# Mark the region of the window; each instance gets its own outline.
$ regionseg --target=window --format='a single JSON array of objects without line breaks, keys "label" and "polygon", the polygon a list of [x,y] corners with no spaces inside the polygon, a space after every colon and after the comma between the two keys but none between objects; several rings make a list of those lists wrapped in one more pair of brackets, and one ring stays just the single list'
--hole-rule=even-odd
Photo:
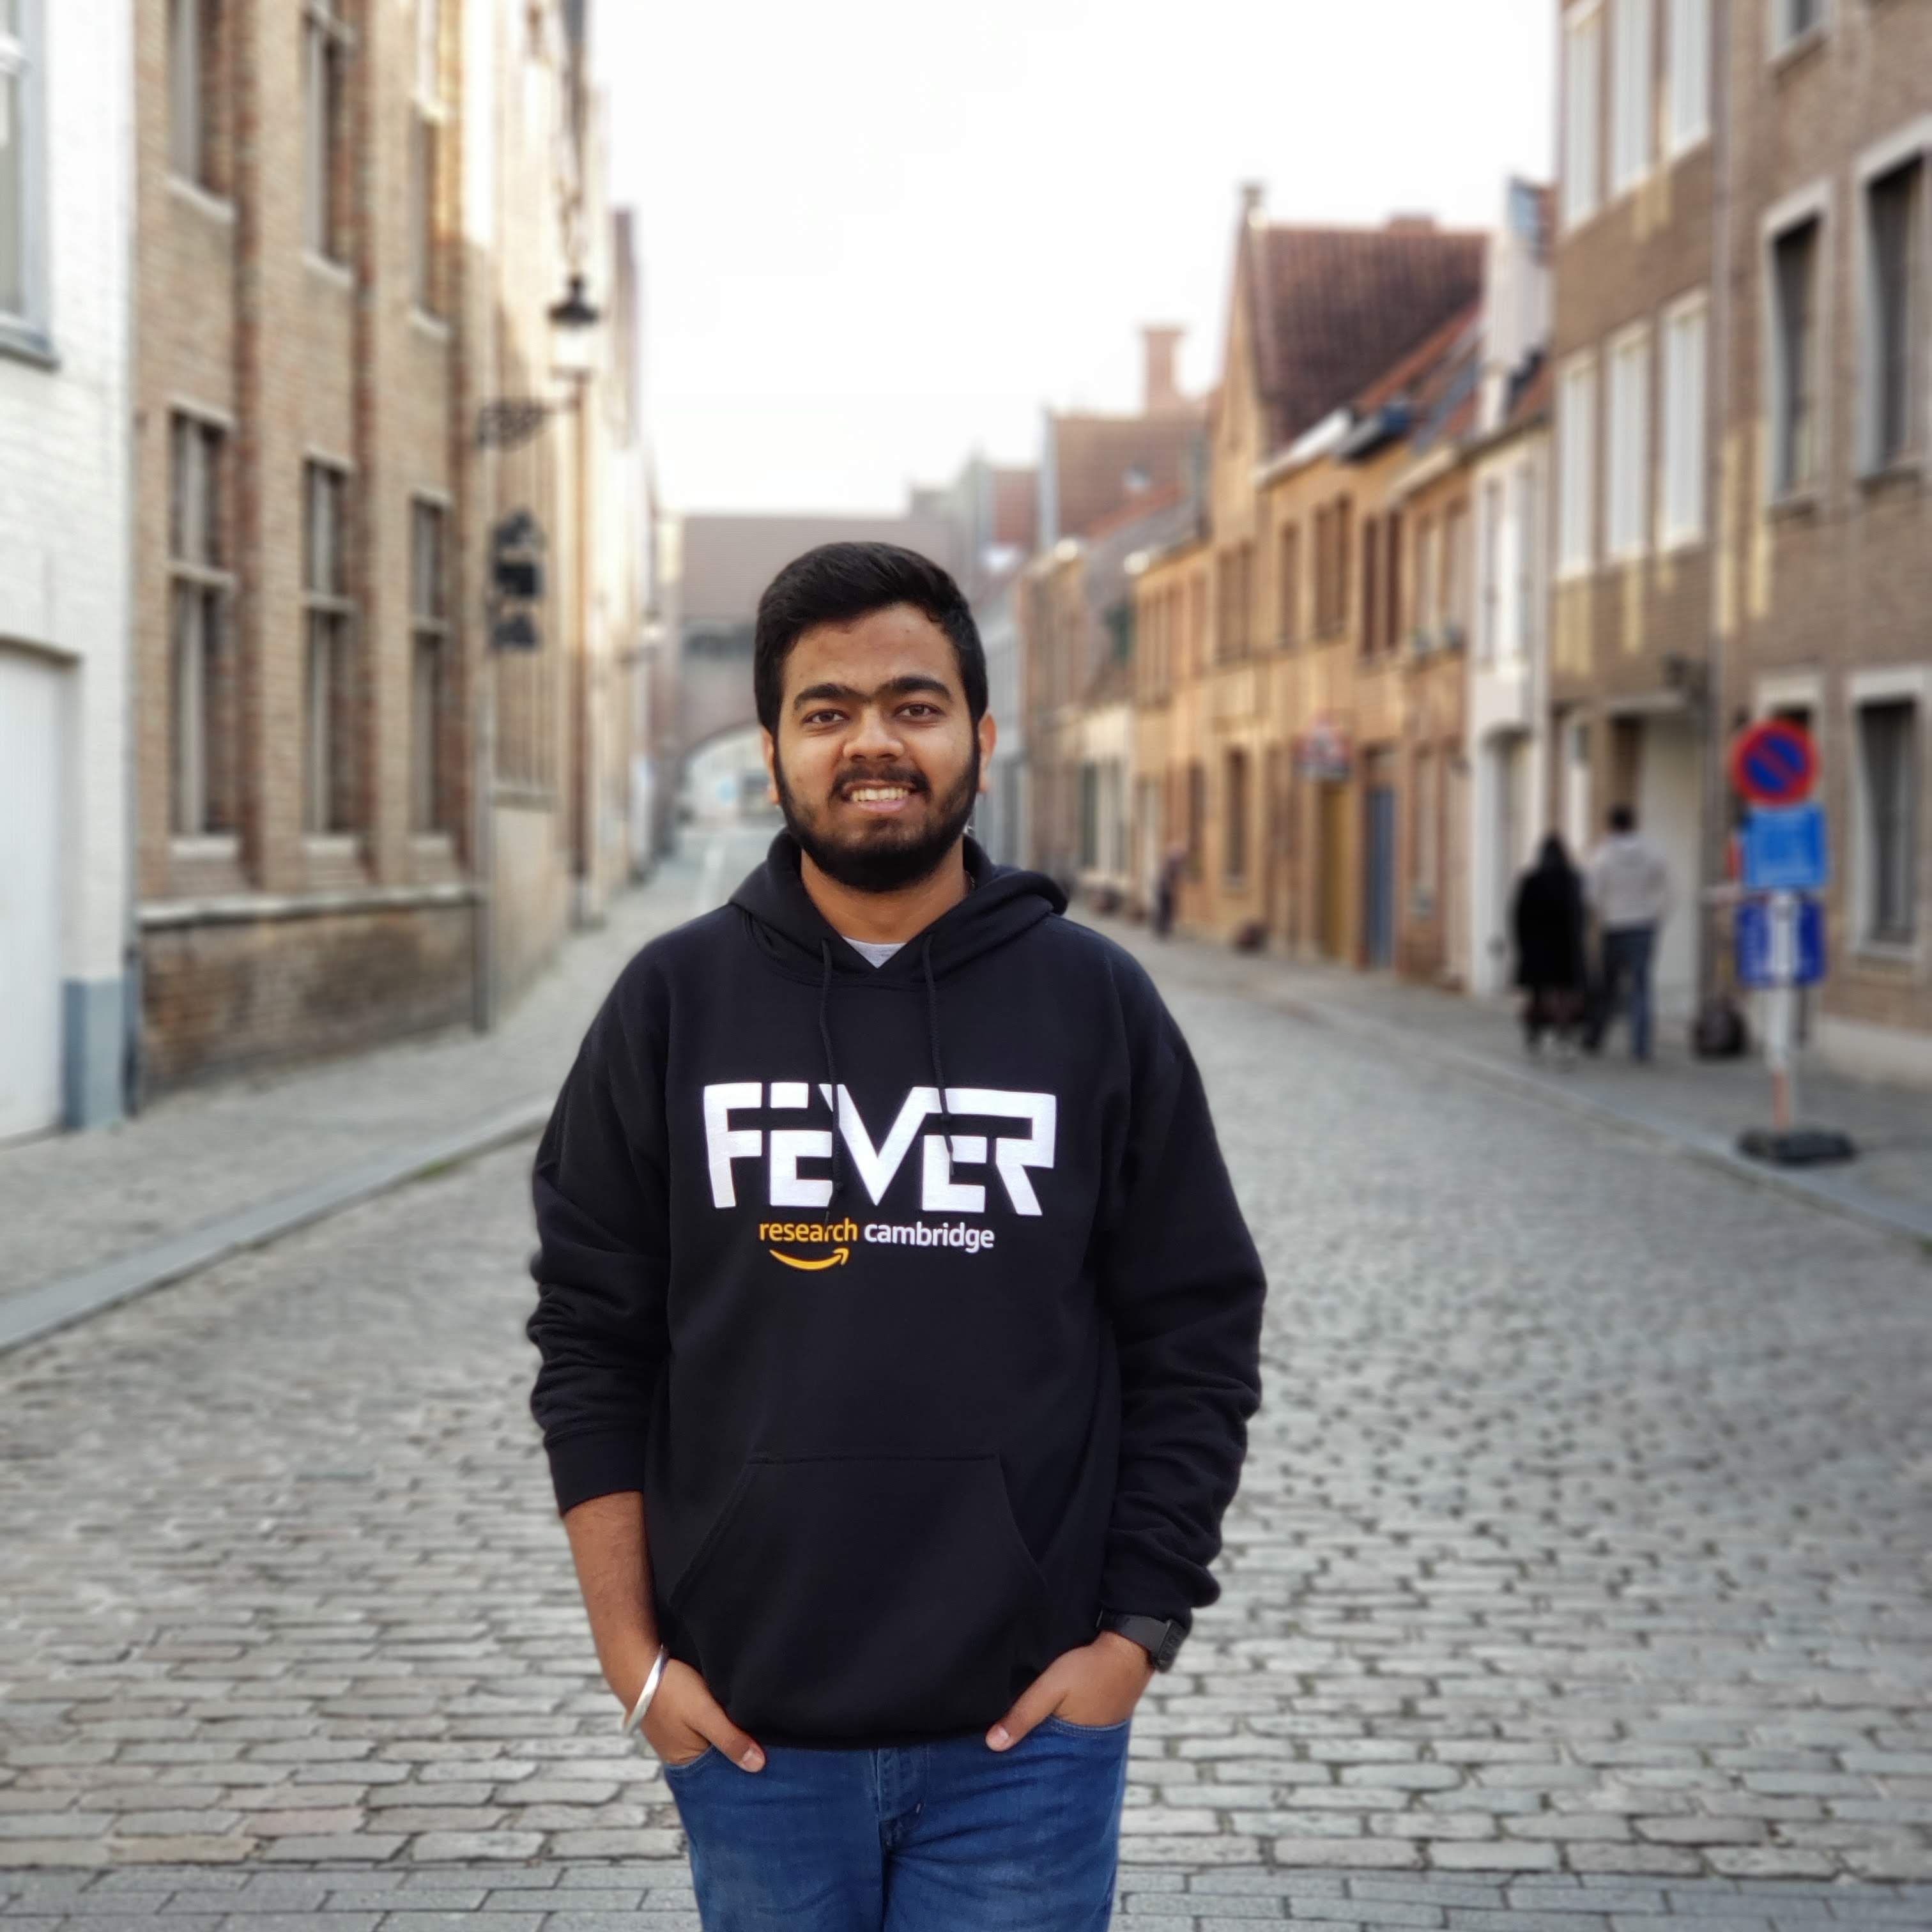
[{"label": "window", "polygon": [[1558,394],[1558,434],[1560,470],[1560,564],[1568,572],[1588,570],[1594,563],[1594,502],[1595,384],[1594,365],[1586,360],[1574,365],[1563,374]]},{"label": "window", "polygon": [[1646,544],[1648,340],[1640,334],[1624,337],[1611,351],[1608,404],[1606,549],[1612,560],[1640,555]]},{"label": "window", "polygon": [[0,320],[35,320],[39,305],[33,230],[38,218],[38,70],[32,57],[38,0],[0,0]]},{"label": "window", "polygon": [[410,177],[409,184],[411,295],[417,308],[428,314],[440,314],[442,305],[440,266],[441,196],[446,110],[442,95],[442,0],[417,0],[417,40],[416,82],[411,111]]},{"label": "window", "polygon": [[1684,152],[1707,137],[1710,130],[1712,26],[1709,0],[1669,0],[1670,138],[1672,154]]},{"label": "window", "polygon": [[1870,466],[1879,469],[1895,462],[1916,446],[1916,345],[1923,161],[1917,157],[1872,182],[1866,194],[1870,248],[1870,361],[1868,381]]},{"label": "window", "polygon": [[350,764],[355,736],[352,708],[352,620],[345,544],[346,479],[340,471],[313,461],[304,467],[304,830],[313,836],[340,832],[351,827]]},{"label": "window", "polygon": [[1823,26],[1826,0],[1770,0],[1773,20],[1772,47],[1775,54]]},{"label": "window", "polygon": [[1192,574],[1189,582],[1187,615],[1189,672],[1198,675],[1204,668],[1207,623],[1207,578],[1204,570]]},{"label": "window", "polygon": [[1280,533],[1279,628],[1280,641],[1286,646],[1299,642],[1301,587],[1300,528],[1298,523],[1284,526]]},{"label": "window", "polygon": [[1413,884],[1418,910],[1431,910],[1438,883],[1439,854],[1438,760],[1434,749],[1424,747],[1417,752],[1414,763],[1412,842]]},{"label": "window", "polygon": [[230,833],[236,830],[234,736],[236,682],[224,620],[233,580],[228,568],[224,498],[226,439],[220,428],[178,413],[170,418],[169,573],[170,576],[170,830],[177,838]]},{"label": "window", "polygon": [[424,834],[444,830],[442,743],[447,698],[448,634],[446,512],[440,505],[418,500],[412,505],[411,555],[411,605],[412,683],[412,826]]},{"label": "window", "polygon": [[1697,541],[1704,535],[1706,481],[1707,314],[1702,296],[1674,310],[1664,324],[1663,413],[1662,541],[1667,545]]},{"label": "window", "polygon": [[1784,495],[1812,482],[1817,468],[1816,284],[1821,222],[1813,216],[1777,236],[1772,246],[1772,458],[1773,494]]},{"label": "window", "polygon": [[1502,554],[1504,492],[1502,482],[1492,478],[1483,485],[1480,520],[1480,617],[1478,629],[1478,654],[1482,662],[1493,663],[1503,654],[1503,617],[1504,587],[1502,568]]},{"label": "window", "polygon": [[1426,652],[1436,644],[1436,598],[1442,576],[1442,540],[1434,516],[1425,516],[1416,527],[1416,647]]},{"label": "window", "polygon": [[1094,871],[1100,865],[1100,767],[1090,760],[1081,765],[1079,774],[1079,862],[1082,870]]},{"label": "window", "polygon": [[1917,706],[1909,698],[1864,704],[1857,710],[1858,745],[1864,778],[1864,805],[1866,840],[1864,930],[1867,938],[1882,944],[1910,943],[1916,932],[1916,820],[1918,806]]},{"label": "window", "polygon": [[224,93],[221,83],[224,48],[223,0],[169,0],[170,167],[176,176],[214,194],[226,192]]},{"label": "window", "polygon": [[1392,510],[1388,516],[1385,526],[1384,562],[1385,577],[1382,592],[1383,627],[1381,641],[1384,647],[1393,651],[1400,643],[1403,580],[1402,567],[1405,524],[1402,512]]},{"label": "window", "polygon": [[1593,4],[1577,9],[1570,16],[1565,34],[1563,213],[1565,226],[1576,226],[1594,213],[1600,200],[1601,62],[1602,17],[1600,7]]},{"label": "window", "polygon": [[1513,621],[1506,632],[1510,650],[1515,656],[1532,656],[1539,637],[1542,601],[1540,586],[1541,551],[1540,512],[1544,490],[1536,466],[1527,461],[1518,468],[1514,478],[1516,592]]},{"label": "window", "polygon": [[1225,875],[1228,884],[1238,886],[1245,879],[1247,872],[1249,818],[1250,808],[1249,758],[1246,751],[1232,749],[1226,754]]},{"label": "window", "polygon": [[1384,532],[1381,519],[1367,517],[1362,526],[1363,596],[1364,626],[1360,643],[1364,653],[1372,653],[1379,645],[1382,615],[1382,544]]},{"label": "window", "polygon": [[1654,73],[1652,22],[1656,0],[1613,0],[1615,41],[1612,80],[1611,183],[1613,192],[1625,190],[1642,179],[1651,164]]},{"label": "window", "polygon": [[1470,614],[1469,581],[1471,567],[1469,520],[1466,502],[1452,505],[1444,515],[1441,584],[1443,615],[1442,641],[1445,648],[1460,648],[1466,644]]},{"label": "window", "polygon": [[346,64],[350,34],[341,10],[345,0],[303,0],[304,176],[304,241],[317,256],[338,262],[346,259],[348,172],[346,134]]}]

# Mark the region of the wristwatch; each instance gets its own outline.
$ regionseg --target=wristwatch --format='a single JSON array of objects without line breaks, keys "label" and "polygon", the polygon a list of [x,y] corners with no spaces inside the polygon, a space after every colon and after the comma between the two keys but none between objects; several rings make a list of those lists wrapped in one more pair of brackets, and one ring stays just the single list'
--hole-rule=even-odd
[{"label": "wristwatch", "polygon": [[1164,1672],[1171,1669],[1187,1632],[1187,1627],[1178,1622],[1136,1614],[1103,1610],[1098,1618],[1098,1628],[1123,1635],[1147,1650],[1156,1670]]}]

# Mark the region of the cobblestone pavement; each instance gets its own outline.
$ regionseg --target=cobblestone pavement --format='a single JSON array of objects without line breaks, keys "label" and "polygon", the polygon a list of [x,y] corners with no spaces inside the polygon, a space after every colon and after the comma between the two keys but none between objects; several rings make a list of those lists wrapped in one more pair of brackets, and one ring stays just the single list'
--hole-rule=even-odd
[{"label": "cobblestone pavement", "polygon": [[[1181,948],[1160,956],[1163,983],[1203,1062],[1232,1166],[1271,1272],[1267,1397],[1220,1569],[1226,1592],[1136,1719],[1122,1925],[1226,1927],[1257,1918],[1365,1925],[1624,1927],[1672,1912],[1709,1927],[1932,1925],[1932,1270],[1922,1252],[1451,1073],[1404,1065],[1216,982],[1217,964]],[[528,1417],[526,1147],[437,1175],[0,1360],[0,1920],[16,1925],[237,1924],[514,1924],[554,1928],[692,1924],[674,1811],[649,1756],[620,1747]]]}]

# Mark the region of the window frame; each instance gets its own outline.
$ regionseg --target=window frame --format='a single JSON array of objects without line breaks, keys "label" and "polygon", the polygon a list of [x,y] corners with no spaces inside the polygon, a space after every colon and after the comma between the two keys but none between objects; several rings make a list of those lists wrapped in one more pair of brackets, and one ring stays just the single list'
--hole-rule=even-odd
[{"label": "window frame", "polygon": [[20,205],[18,212],[20,301],[17,309],[0,305],[0,349],[46,364],[55,359],[50,333],[47,227],[50,217],[46,122],[46,40],[42,0],[18,0],[20,12],[18,33],[0,35],[0,73],[10,74],[17,82]]},{"label": "window frame", "polygon": [[[1932,672],[1922,667],[1898,667],[1852,673],[1846,682],[1846,692],[1852,809],[1852,890],[1850,907],[1855,952],[1871,958],[1923,964],[1928,926],[1920,888],[1927,848],[1924,822],[1928,794],[1926,761],[1928,716],[1932,717]],[[1878,852],[1862,714],[1870,710],[1900,703],[1911,706],[1913,792],[1906,824],[1910,844],[1906,897],[1913,914],[1913,927],[1904,934],[1876,931]]]},{"label": "window frame", "polygon": [[[1605,113],[1604,0],[1578,0],[1564,16],[1561,41],[1562,178],[1559,183],[1559,223],[1564,233],[1580,227],[1594,217],[1605,204],[1606,125]],[[1587,198],[1580,194],[1577,164],[1582,152],[1576,133],[1574,110],[1580,98],[1589,100],[1590,134],[1587,163]],[[1574,80],[1576,44],[1587,34],[1594,40],[1594,72],[1587,96],[1578,94]]]},{"label": "window frame", "polygon": [[[1772,512],[1815,498],[1829,474],[1832,441],[1828,372],[1832,367],[1830,303],[1824,298],[1830,282],[1829,253],[1834,236],[1832,184],[1828,180],[1811,184],[1782,200],[1765,214],[1761,222],[1760,268],[1763,284],[1761,332],[1766,404],[1762,487],[1766,508]],[[1810,459],[1804,474],[1783,474],[1785,437],[1783,427],[1789,400],[1780,331],[1781,312],[1778,257],[1780,243],[1804,226],[1816,224],[1810,308],[1811,328],[1808,357],[1811,440]]]},{"label": "window frame", "polygon": [[[1711,391],[1710,299],[1708,289],[1701,286],[1667,304],[1660,317],[1656,370],[1658,406],[1658,484],[1656,516],[1658,549],[1667,552],[1697,547],[1708,540],[1709,518],[1709,406]],[[1702,327],[1695,412],[1682,418],[1672,407],[1676,393],[1672,351],[1675,331],[1694,317]],[[1688,422],[1693,436],[1693,460],[1688,465],[1694,480],[1694,514],[1689,520],[1673,520],[1673,424]]]},{"label": "window frame", "polygon": [[[1556,410],[1558,512],[1556,538],[1558,583],[1589,577],[1598,568],[1599,424],[1600,406],[1598,358],[1594,350],[1586,350],[1568,357],[1558,371]],[[1570,400],[1578,384],[1582,386],[1583,403],[1580,420],[1582,434],[1577,455],[1570,454],[1580,422],[1573,420]],[[1572,512],[1580,500],[1580,531],[1573,532]],[[1577,547],[1571,546],[1573,533],[1579,538]]]},{"label": "window frame", "polygon": [[[450,836],[450,828],[442,822],[452,646],[451,502],[445,494],[418,490],[410,496],[409,610],[411,675],[410,793],[412,832],[416,838],[444,841]],[[420,599],[423,574],[418,542],[426,518],[433,520],[437,550],[432,600],[426,605]],[[427,721],[422,714],[422,660],[426,651],[434,655],[436,666],[434,710]]]},{"label": "window frame", "polygon": [[[1608,339],[1605,352],[1603,555],[1608,563],[1628,563],[1640,560],[1650,551],[1653,506],[1651,500],[1652,425],[1654,361],[1652,326],[1647,318],[1620,329]],[[1636,408],[1628,425],[1619,407],[1621,376],[1634,355],[1639,370]],[[1635,495],[1628,530],[1621,520],[1625,490]],[[1620,434],[1627,426],[1634,441],[1626,453]],[[1628,475],[1620,468],[1619,456],[1628,454]]]},{"label": "window frame", "polygon": [[[236,782],[233,740],[236,720],[231,710],[221,725],[230,741],[224,748],[208,724],[211,632],[217,651],[234,649],[233,606],[236,584],[228,540],[232,513],[229,494],[234,424],[219,412],[171,401],[166,410],[168,478],[165,550],[166,570],[169,718],[168,836],[172,850],[200,856],[232,856],[238,851],[238,799],[226,801],[226,825],[214,825],[218,790],[213,760],[226,750],[230,787]],[[202,526],[184,538],[180,451],[184,436],[201,442]],[[199,613],[192,705],[183,702],[184,657],[181,613],[191,604]]]},{"label": "window frame", "polygon": [[[1710,0],[1666,0],[1665,54],[1668,82],[1668,110],[1664,133],[1667,157],[1673,163],[1708,142],[1712,134],[1714,67],[1714,18]],[[1682,111],[1690,92],[1682,86],[1682,56],[1700,38],[1697,57],[1700,86],[1696,90],[1696,106],[1694,120]],[[1701,28],[1701,36],[1693,35],[1694,28]]]},{"label": "window frame", "polygon": [[1766,44],[1768,59],[1774,64],[1779,63],[1822,41],[1832,29],[1834,16],[1833,0],[1817,0],[1818,17],[1809,25],[1796,28],[1790,24],[1791,10],[1797,0],[1766,0]]},{"label": "window frame", "polygon": [[[303,247],[310,259],[339,272],[350,266],[352,244],[350,214],[352,197],[346,176],[351,135],[349,64],[356,50],[356,37],[342,0],[300,0],[302,38],[300,87],[304,123],[302,133],[302,230]],[[315,149],[319,139],[323,151],[319,158]],[[332,77],[336,92],[328,92]]]},{"label": "window frame", "polygon": [[[1657,86],[1656,0],[1610,0],[1612,20],[1608,154],[1608,199],[1612,202],[1636,190],[1655,166]],[[1634,158],[1624,155],[1622,146],[1628,124],[1634,121],[1638,149]],[[1625,47],[1626,22],[1636,22],[1636,46]],[[1634,86],[1634,97],[1627,91]]]},{"label": "window frame", "polygon": [[[334,679],[352,685],[357,619],[352,544],[353,470],[346,462],[311,452],[304,457],[302,470],[302,754],[301,778],[302,836],[311,848],[355,840],[353,775],[344,764],[346,752],[338,734],[338,708],[352,698],[352,692],[337,688]],[[333,478],[337,490],[333,571],[319,573],[314,480],[322,475]],[[325,634],[329,640],[331,684],[319,734],[316,712],[317,639]],[[316,582],[318,574],[331,577],[329,584]]]},{"label": "window frame", "polygon": [[[411,306],[418,316],[441,324],[446,320],[447,296],[444,235],[448,139],[448,14],[443,0],[416,0],[416,57],[410,104],[409,264]],[[427,165],[427,178],[420,178],[417,171]]]},{"label": "window frame", "polygon": [[[1857,317],[1858,360],[1856,386],[1858,466],[1862,478],[1874,478],[1922,465],[1932,445],[1932,357],[1926,339],[1932,319],[1932,114],[1921,116],[1861,153],[1856,164],[1856,218],[1854,226],[1853,284]],[[1917,203],[1910,238],[1916,244],[1905,330],[1908,357],[1906,440],[1900,449],[1888,456],[1882,454],[1882,407],[1876,278],[1879,266],[1872,218],[1872,190],[1892,175],[1914,165],[1918,168]]]}]

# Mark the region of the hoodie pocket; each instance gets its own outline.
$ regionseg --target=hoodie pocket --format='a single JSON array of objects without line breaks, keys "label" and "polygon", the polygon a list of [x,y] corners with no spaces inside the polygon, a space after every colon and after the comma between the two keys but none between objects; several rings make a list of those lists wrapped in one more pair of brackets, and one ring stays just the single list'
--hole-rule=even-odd
[{"label": "hoodie pocket", "polygon": [[709,1686],[735,1720],[752,1734],[807,1739],[945,1732],[990,1725],[1010,1705],[1016,1663],[1042,1606],[1046,1586],[1012,1516],[998,1456],[908,1458],[849,1455],[751,1460],[715,1528],[672,1595],[671,1607],[692,1640]]}]

